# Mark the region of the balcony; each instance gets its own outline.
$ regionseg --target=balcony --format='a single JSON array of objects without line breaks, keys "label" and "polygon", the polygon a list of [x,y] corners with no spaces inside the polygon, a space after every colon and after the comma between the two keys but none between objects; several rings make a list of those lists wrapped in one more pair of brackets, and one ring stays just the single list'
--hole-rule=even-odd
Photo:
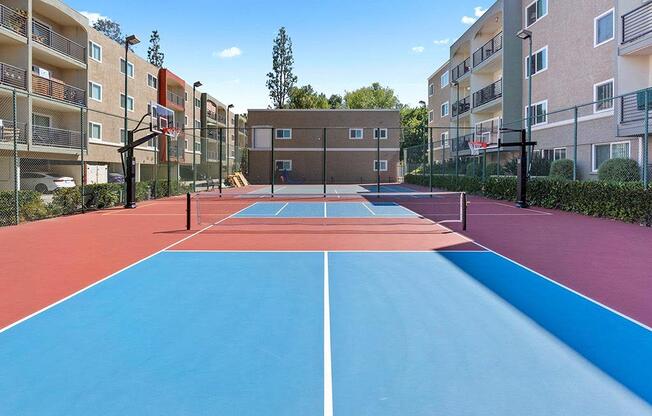
[{"label": "balcony", "polygon": [[32,26],[32,39],[36,42],[77,61],[81,63],[86,63],[86,48],[83,46],[53,31],[46,26],[36,21],[33,21]]},{"label": "balcony", "polygon": [[18,144],[27,144],[26,131],[27,127],[26,123],[17,123],[15,128],[13,121],[3,120],[0,119],[0,143],[4,144],[9,143],[13,144],[14,140],[14,134],[16,137]]},{"label": "balcony", "polygon": [[[470,111],[471,107],[471,96],[468,96],[463,99],[458,102],[459,103],[454,103],[452,107],[452,117],[456,117],[458,114],[461,115]],[[459,114],[458,111],[458,107],[459,109]]]},{"label": "balcony", "polygon": [[469,150],[469,143],[473,141],[474,141],[474,133],[470,133],[463,136],[460,136],[457,140],[453,139],[451,142],[451,149],[453,152],[457,152],[459,147],[459,149],[460,153],[462,151]]},{"label": "balcony", "polygon": [[472,59],[468,58],[467,59],[451,70],[451,76],[452,82],[456,81],[471,71],[471,60]]},{"label": "balcony", "polygon": [[20,13],[4,5],[0,4],[0,26],[9,30],[24,37],[27,37],[27,16]]},{"label": "balcony", "polygon": [[179,107],[184,108],[185,102],[184,98],[168,90],[167,94],[167,98],[168,102]]},{"label": "balcony", "polygon": [[652,2],[647,2],[647,3],[625,14],[621,17],[622,21],[622,43],[625,44],[635,41],[651,33],[652,33]]},{"label": "balcony", "polygon": [[217,120],[217,112],[213,110],[207,109],[206,112],[208,118],[212,120]]},{"label": "balcony", "polygon": [[501,32],[476,51],[473,55],[473,64],[474,68],[486,61],[498,52],[502,50],[503,44],[503,33]]},{"label": "balcony", "polygon": [[[51,147],[74,149],[81,149],[83,136],[80,131],[72,131],[42,126],[33,125],[32,128],[32,145]],[[84,143],[84,148],[86,148],[86,143]]]},{"label": "balcony", "polygon": [[35,74],[32,74],[32,90],[34,93],[78,106],[86,106],[86,91],[66,84],[58,80],[45,78]]},{"label": "balcony", "polygon": [[27,71],[17,67],[7,64],[0,62],[0,84],[6,85],[14,88],[27,89]]},{"label": "balcony", "polygon": [[476,108],[490,103],[502,97],[502,79],[501,79],[478,91],[473,94],[473,107]]},{"label": "balcony", "polygon": [[226,124],[226,115],[220,114],[219,114],[217,119],[219,123]]}]

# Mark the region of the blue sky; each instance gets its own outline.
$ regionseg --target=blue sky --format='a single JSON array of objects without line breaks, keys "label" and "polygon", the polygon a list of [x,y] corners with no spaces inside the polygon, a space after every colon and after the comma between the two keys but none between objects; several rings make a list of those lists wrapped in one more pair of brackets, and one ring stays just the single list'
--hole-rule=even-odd
[{"label": "blue sky", "polygon": [[77,10],[109,17],[121,24],[124,33],[136,33],[143,42],[136,51],[146,57],[147,43],[152,29],[159,29],[166,58],[165,65],[190,83],[199,80],[205,84],[204,89],[226,103],[233,103],[240,112],[249,108],[265,108],[270,103],[265,85],[266,73],[270,71],[272,42],[279,27],[285,25],[294,43],[295,73],[299,79],[299,85],[310,84],[317,90],[327,94],[342,93],[377,81],[394,88],[402,103],[414,105],[427,98],[426,78],[445,61],[450,45],[492,1],[488,0],[458,0],[454,2],[435,0],[412,0],[406,3],[393,0],[361,1],[354,0],[310,1],[287,0],[282,2],[252,0],[244,2],[199,0],[146,2],[134,0],[93,1],[89,0],[64,0]]}]

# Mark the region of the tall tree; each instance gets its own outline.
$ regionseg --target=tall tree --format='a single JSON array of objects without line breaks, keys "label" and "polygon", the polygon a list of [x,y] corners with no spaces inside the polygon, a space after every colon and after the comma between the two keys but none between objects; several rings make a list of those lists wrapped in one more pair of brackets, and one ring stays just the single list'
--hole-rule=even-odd
[{"label": "tall tree", "polygon": [[291,89],[297,82],[297,78],[293,73],[293,68],[294,60],[292,50],[292,42],[286,31],[285,27],[281,27],[274,41],[273,52],[273,60],[272,71],[267,74],[267,80],[266,84],[269,91],[270,97],[275,108],[284,108]]},{"label": "tall tree", "polygon": [[393,89],[384,86],[377,82],[368,87],[363,87],[353,91],[346,92],[344,99],[347,108],[354,109],[396,109],[400,108],[400,102]]},{"label": "tall tree", "polygon": [[93,28],[104,34],[111,39],[112,39],[123,46],[125,42],[125,38],[122,34],[120,24],[111,20],[107,18],[100,18],[93,24]]},{"label": "tall tree", "polygon": [[287,106],[291,109],[326,109],[330,108],[328,99],[326,98],[325,94],[316,92],[310,84],[302,87],[292,87],[289,92],[289,97]]},{"label": "tall tree", "polygon": [[150,40],[150,45],[147,52],[148,60],[149,62],[159,68],[163,67],[165,55],[161,50],[160,43],[160,37],[158,31],[154,30],[151,35]]},{"label": "tall tree", "polygon": [[328,100],[329,106],[332,109],[339,109],[344,107],[344,100],[342,96],[338,94],[332,94]]}]

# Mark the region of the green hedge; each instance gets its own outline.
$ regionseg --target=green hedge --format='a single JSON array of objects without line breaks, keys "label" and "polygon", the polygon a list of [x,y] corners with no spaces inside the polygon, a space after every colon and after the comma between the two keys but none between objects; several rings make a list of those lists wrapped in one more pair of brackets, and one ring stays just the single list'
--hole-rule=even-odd
[{"label": "green hedge", "polygon": [[[571,181],[555,178],[537,178],[529,181],[528,186],[528,198],[530,203],[535,206],[572,212],[587,215],[615,219],[627,222],[652,225],[652,188],[644,189],[642,184],[629,182],[623,183],[596,181]],[[470,194],[479,194],[493,199],[515,201],[517,178],[512,176],[500,177],[490,177],[484,182],[476,178],[434,175],[433,180],[434,188],[450,191],[464,191]],[[408,175],[405,182],[428,186],[428,178]]]},{"label": "green hedge", "polygon": [[[31,190],[21,190],[18,194],[18,200],[20,217],[19,221],[31,221],[46,218],[50,215],[46,205],[41,197],[41,193]],[[13,191],[0,191],[0,226],[6,226],[15,224],[15,200]]]},{"label": "green hedge", "polygon": [[573,160],[567,159],[561,159],[553,161],[550,170],[550,177],[553,178],[571,180],[573,179],[574,164]]},{"label": "green hedge", "polygon": [[623,182],[633,181],[634,182],[640,180],[640,168],[638,164],[635,160],[622,158],[617,158],[613,159],[609,159],[600,165],[598,173],[598,177],[600,181]]}]

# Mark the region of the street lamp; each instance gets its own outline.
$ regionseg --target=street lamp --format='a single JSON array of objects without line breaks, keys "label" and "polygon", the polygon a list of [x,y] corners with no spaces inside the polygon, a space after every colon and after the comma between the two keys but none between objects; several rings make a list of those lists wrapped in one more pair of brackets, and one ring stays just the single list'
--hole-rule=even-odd
[{"label": "street lamp", "polygon": [[192,103],[193,112],[192,110],[193,133],[192,137],[193,153],[192,167],[193,175],[193,192],[196,192],[196,140],[196,89],[202,86],[202,82],[198,81],[193,84]]},{"label": "street lamp", "polygon": [[526,72],[528,76],[528,110],[526,111],[527,123],[528,140],[532,143],[532,121],[534,114],[534,110],[532,107],[532,77],[533,73],[532,69],[534,64],[533,61],[533,35],[531,31],[524,29],[522,29],[515,35],[523,41],[528,40],[529,46],[529,55],[527,68]]},{"label": "street lamp", "polygon": [[[130,35],[125,38],[124,77],[124,135],[126,144],[131,145],[133,142],[133,134],[128,134],[128,56],[129,48],[134,45],[140,43],[139,39],[134,35]],[[129,196],[134,192],[133,185],[132,176],[135,175],[135,162],[133,149],[130,149],[127,154],[126,169],[126,179],[127,187],[126,191]],[[135,208],[135,199],[127,198],[128,203],[125,206],[125,208]]]},{"label": "street lamp", "polygon": [[229,148],[230,140],[230,132],[229,127],[230,113],[230,109],[234,108],[234,104],[230,104],[227,106],[226,117],[226,129],[227,133],[226,146],[226,170],[227,178],[230,172],[229,162],[230,156],[230,146]]}]

